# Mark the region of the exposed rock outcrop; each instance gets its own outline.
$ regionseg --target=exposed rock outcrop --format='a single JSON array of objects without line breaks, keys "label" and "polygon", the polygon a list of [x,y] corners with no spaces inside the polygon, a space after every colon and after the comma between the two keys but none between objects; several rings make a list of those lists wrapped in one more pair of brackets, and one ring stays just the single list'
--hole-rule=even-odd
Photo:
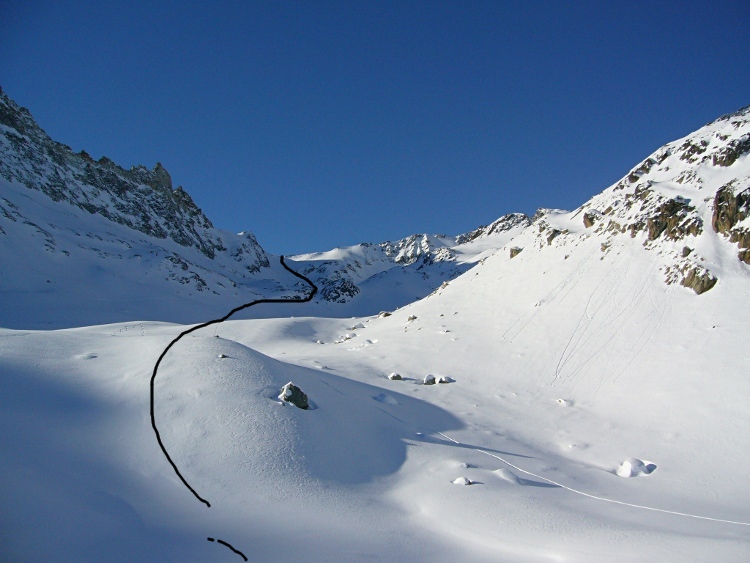
[{"label": "exposed rock outcrop", "polygon": [[506,232],[516,227],[530,226],[531,220],[527,215],[519,213],[511,213],[500,218],[488,226],[484,226],[465,234],[456,237],[456,244],[462,244],[473,241],[479,238],[502,232]]},{"label": "exposed rock outcrop", "polygon": [[685,276],[680,283],[684,286],[692,289],[699,295],[713,288],[716,284],[718,280],[716,277],[703,267],[696,265],[687,271]]},{"label": "exposed rock outcrop", "polygon": [[309,403],[307,395],[298,387],[291,382],[289,382],[282,387],[281,392],[278,398],[284,402],[292,404],[303,410],[309,409]]},{"label": "exposed rock outcrop", "polygon": [[666,201],[660,205],[652,216],[647,219],[646,227],[648,234],[648,240],[654,240],[663,234],[667,238],[673,240],[679,240],[687,236],[698,236],[702,231],[702,221],[696,212],[695,208],[689,205],[689,201],[678,197]]},{"label": "exposed rock outcrop", "polygon": [[590,210],[583,213],[583,223],[585,228],[590,228],[594,226],[599,218],[603,215],[597,211]]},{"label": "exposed rock outcrop", "polygon": [[718,190],[714,199],[714,207],[712,219],[712,225],[715,231],[727,237],[730,242],[737,244],[740,250],[737,257],[745,263],[750,264],[750,226],[741,225],[750,215],[750,187],[740,188],[736,187],[739,182],[733,181]]},{"label": "exposed rock outcrop", "polygon": [[[226,249],[220,237],[214,232],[213,225],[181,187],[173,189],[171,176],[160,162],[151,171],[140,165],[127,170],[115,164],[110,158],[103,157],[96,162],[85,150],[75,154],[69,146],[52,140],[34,120],[28,110],[19,106],[0,90],[0,124],[4,126],[0,134],[0,175],[11,181],[17,181],[30,189],[39,190],[56,202],[66,202],[92,214],[96,214],[150,236],[162,239],[170,239],[182,246],[195,248],[211,259]],[[260,247],[256,246],[251,254],[257,259],[250,267],[259,268],[267,266],[267,258]]]}]

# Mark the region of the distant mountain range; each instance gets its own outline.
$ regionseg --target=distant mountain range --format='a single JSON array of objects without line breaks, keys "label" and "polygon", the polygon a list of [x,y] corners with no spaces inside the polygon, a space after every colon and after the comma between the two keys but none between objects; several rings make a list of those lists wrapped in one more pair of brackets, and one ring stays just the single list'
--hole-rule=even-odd
[{"label": "distant mountain range", "polygon": [[[216,229],[182,187],[174,188],[169,174],[159,162],[151,171],[142,165],[126,170],[104,156],[98,160],[51,139],[28,112],[0,92],[0,327],[23,328],[87,325],[129,320],[195,322],[222,315],[231,308],[261,296],[278,296],[307,291],[303,285],[279,267],[277,258],[265,252],[251,232],[235,234]],[[720,118],[682,139],[665,145],[631,170],[624,178],[574,211],[575,227],[558,222],[561,211],[541,209],[532,219],[522,214],[508,214],[490,225],[459,236],[417,234],[392,243],[366,244],[290,257],[290,264],[313,279],[321,288],[315,302],[291,310],[254,308],[252,316],[278,315],[359,316],[393,310],[433,293],[497,252],[527,256],[549,246],[567,246],[572,254],[583,239],[596,238],[604,257],[625,238],[644,247],[646,259],[657,255],[664,283],[679,283],[702,295],[719,283],[722,264],[713,263],[708,247],[733,247],[735,267],[747,272],[750,256],[750,107]],[[52,308],[66,310],[65,322],[45,314]]]}]

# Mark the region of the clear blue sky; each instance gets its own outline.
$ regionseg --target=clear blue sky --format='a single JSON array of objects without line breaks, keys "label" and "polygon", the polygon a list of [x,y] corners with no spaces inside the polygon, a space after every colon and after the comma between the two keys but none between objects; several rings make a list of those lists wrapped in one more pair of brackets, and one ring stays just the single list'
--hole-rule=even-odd
[{"label": "clear blue sky", "polygon": [[674,2],[509,2],[364,1],[332,2],[88,2],[0,0],[0,85],[18,103],[28,108],[51,137],[98,158],[104,154],[123,166],[165,164],[177,186],[182,184],[217,227],[233,231],[252,230],[270,253],[295,253],[400,238],[416,232],[460,234],[512,211],[531,213],[538,207],[574,208],[613,183],[652,150],[750,102],[750,1]]}]

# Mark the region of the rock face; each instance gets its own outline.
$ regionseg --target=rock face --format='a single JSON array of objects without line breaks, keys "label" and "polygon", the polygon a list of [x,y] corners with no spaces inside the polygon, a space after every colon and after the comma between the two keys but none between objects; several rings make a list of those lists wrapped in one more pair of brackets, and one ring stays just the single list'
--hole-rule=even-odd
[{"label": "rock face", "polygon": [[[612,248],[617,237],[625,235],[642,240],[645,248],[664,257],[663,269],[666,283],[678,283],[701,294],[715,287],[718,280],[713,268],[696,249],[695,241],[704,235],[704,225],[711,224],[715,233],[720,233],[739,248],[738,258],[747,264],[750,259],[750,183],[747,161],[750,150],[750,106],[722,117],[686,137],[660,148],[634,168],[620,181],[582,206],[584,226],[598,236],[602,237],[601,246],[604,255]],[[544,227],[544,219],[539,219],[540,228]],[[552,233],[549,226],[545,233]]]},{"label": "rock face", "polygon": [[[85,150],[75,154],[68,146],[52,140],[34,120],[29,112],[11,100],[0,89],[0,176],[12,186],[19,186],[47,197],[54,203],[40,217],[38,206],[32,215],[23,205],[38,196],[16,198],[15,203],[7,195],[0,200],[0,234],[11,238],[43,235],[46,253],[36,266],[48,259],[51,271],[57,273],[61,265],[52,258],[56,255],[72,256],[92,262],[87,267],[98,271],[117,270],[125,261],[136,279],[147,271],[154,282],[175,282],[192,290],[214,294],[245,286],[271,263],[252,233],[233,234],[217,230],[182,187],[173,188],[172,178],[160,162],[151,171],[143,166],[124,169],[105,156],[95,161]],[[96,231],[84,230],[83,224],[94,226]],[[112,271],[114,277],[122,276]]]},{"label": "rock face", "polygon": [[589,228],[593,227],[601,215],[601,214],[593,210],[589,210],[584,213],[583,218],[583,223],[585,228]]},{"label": "rock face", "polygon": [[646,227],[649,240],[655,240],[662,235],[672,240],[679,240],[687,236],[698,236],[702,231],[702,220],[695,214],[695,209],[689,205],[689,201],[679,197],[673,199],[669,199],[657,207],[654,214],[647,219]]},{"label": "rock face", "polygon": [[289,382],[282,387],[281,392],[278,398],[286,403],[290,403],[301,409],[305,410],[309,409],[309,404],[307,395],[298,387],[291,382]]},{"label": "rock face", "polygon": [[[55,201],[64,201],[90,213],[101,215],[112,221],[157,238],[169,238],[183,246],[196,248],[209,258],[226,249],[221,239],[211,232],[213,225],[181,187],[173,190],[171,176],[159,162],[151,171],[142,165],[125,170],[104,156],[96,162],[84,151],[75,154],[68,146],[52,140],[37,124],[27,110],[18,106],[0,90],[0,124],[4,126],[0,138],[0,175],[11,181],[17,181],[29,188],[41,191]],[[260,267],[265,264],[265,255],[259,253]]]},{"label": "rock face", "polygon": [[728,237],[731,242],[736,243],[740,249],[738,256],[741,261],[750,264],[750,225],[741,225],[750,215],[750,187],[735,181],[722,187],[716,194],[714,201],[714,210],[712,220],[712,224],[714,231]]},{"label": "rock face", "polygon": [[699,295],[709,290],[715,286],[718,280],[717,278],[706,269],[699,266],[694,266],[687,271],[685,277],[680,281],[681,285],[692,289]]}]

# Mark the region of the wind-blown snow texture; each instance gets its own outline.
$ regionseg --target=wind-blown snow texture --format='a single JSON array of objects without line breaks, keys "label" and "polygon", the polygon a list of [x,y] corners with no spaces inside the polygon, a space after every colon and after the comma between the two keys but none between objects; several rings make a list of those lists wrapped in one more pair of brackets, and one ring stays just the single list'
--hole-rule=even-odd
[{"label": "wind-blown snow texture", "polygon": [[[296,257],[296,267],[329,292],[302,312],[308,316],[230,321],[185,337],[164,359],[156,386],[156,411],[164,441],[186,477],[212,501],[208,510],[183,487],[161,454],[149,424],[148,381],[154,361],[183,326],[156,321],[199,322],[256,297],[303,292],[292,276],[276,267],[253,238],[222,233],[165,183],[161,167],[132,175],[110,163],[91,163],[48,140],[11,101],[4,98],[0,196],[0,368],[0,504],[0,553],[9,560],[236,561],[238,556],[205,537],[225,539],[253,560],[580,561],[653,559],[744,561],[750,548],[748,336],[750,280],[750,110],[730,114],[658,150],[618,182],[574,211],[540,210],[534,218],[510,215],[488,227],[459,237],[423,236]],[[120,192],[86,180],[85,169],[105,166],[130,186]],[[279,390],[291,380],[307,394],[312,408],[304,411],[278,401]],[[300,315],[300,310],[268,307],[267,315]],[[108,217],[83,205],[94,200],[107,208]],[[49,196],[53,168],[63,180]],[[140,224],[136,202],[149,206]],[[422,384],[427,374],[448,383]],[[51,332],[34,328],[80,326]],[[368,314],[343,320],[355,310]]]}]

